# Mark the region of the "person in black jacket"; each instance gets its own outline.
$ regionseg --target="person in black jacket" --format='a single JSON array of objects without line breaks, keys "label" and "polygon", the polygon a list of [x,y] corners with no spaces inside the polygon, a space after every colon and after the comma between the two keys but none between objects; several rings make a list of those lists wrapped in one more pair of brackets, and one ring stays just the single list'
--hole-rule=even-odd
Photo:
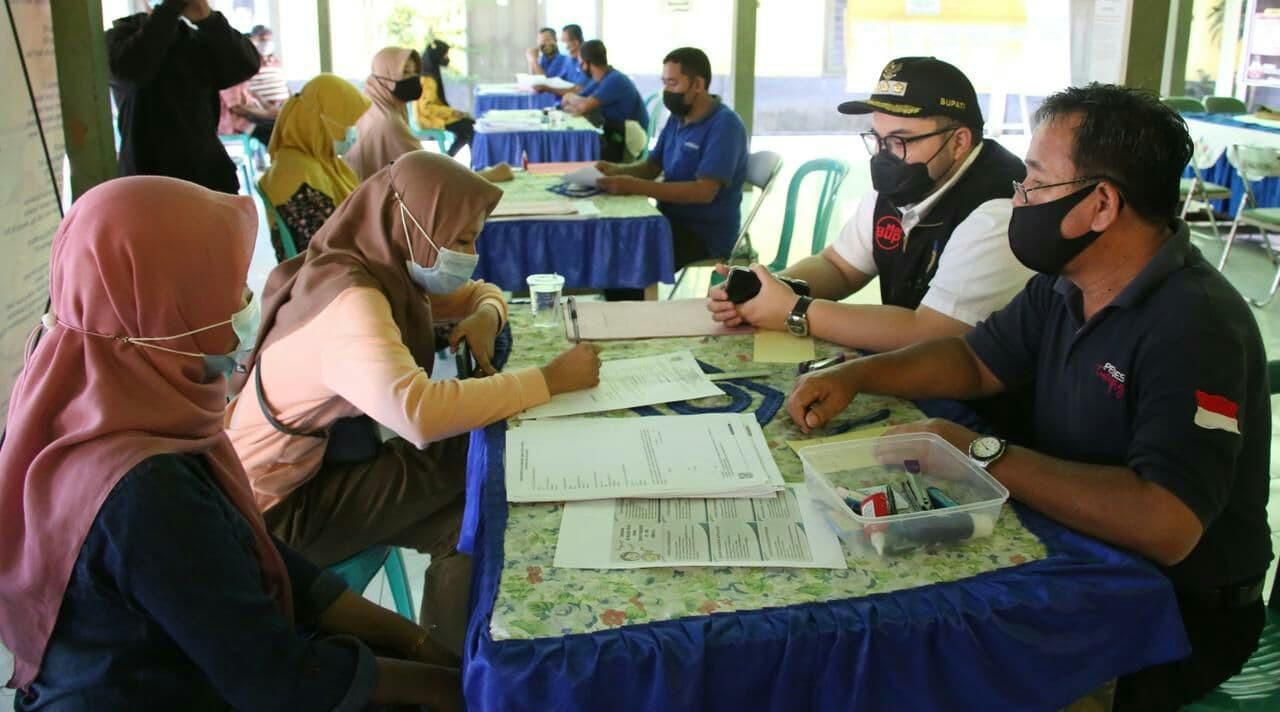
[{"label": "person in black jacket", "polygon": [[160,175],[183,179],[221,192],[238,193],[239,185],[236,168],[216,134],[220,107],[218,91],[245,81],[258,72],[261,58],[253,44],[230,26],[222,14],[211,11],[207,0],[166,0],[151,11],[116,20],[106,36],[111,84],[119,114],[119,169],[121,175]]}]

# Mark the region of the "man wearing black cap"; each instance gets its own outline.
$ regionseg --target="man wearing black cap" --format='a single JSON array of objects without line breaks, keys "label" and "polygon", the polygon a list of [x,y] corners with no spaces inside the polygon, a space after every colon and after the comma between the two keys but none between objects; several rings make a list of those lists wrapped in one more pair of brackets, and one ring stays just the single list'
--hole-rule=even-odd
[{"label": "man wearing black cap", "polygon": [[[715,319],[732,326],[746,321],[758,327],[815,336],[850,347],[885,351],[931,338],[958,335],[1008,302],[1032,275],[1013,258],[1007,240],[1013,182],[1026,176],[1023,163],[993,140],[981,140],[983,120],[972,84],[956,67],[931,57],[905,57],[887,64],[870,99],[842,103],[838,110],[846,114],[872,114],[873,131],[861,134],[869,153],[873,187],[837,239],[820,254],[794,264],[782,274],[808,282],[813,297],[798,296],[759,265],[752,266],[764,285],[756,298],[734,306],[721,288],[711,289],[709,307]],[[882,305],[850,305],[837,302],[864,287],[878,275]]]}]

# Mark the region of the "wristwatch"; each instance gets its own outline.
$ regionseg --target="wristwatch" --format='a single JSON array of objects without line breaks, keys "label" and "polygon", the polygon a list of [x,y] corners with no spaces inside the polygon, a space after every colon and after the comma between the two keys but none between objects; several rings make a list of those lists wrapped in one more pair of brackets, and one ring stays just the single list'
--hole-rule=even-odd
[{"label": "wristwatch", "polygon": [[984,469],[989,469],[990,465],[1003,456],[1007,448],[1007,441],[993,436],[980,436],[970,443],[968,449],[968,455],[971,461]]},{"label": "wristwatch", "polygon": [[790,313],[786,319],[786,325],[789,332],[796,336],[804,337],[809,335],[809,324],[807,316],[807,311],[813,299],[807,296],[800,296]]}]

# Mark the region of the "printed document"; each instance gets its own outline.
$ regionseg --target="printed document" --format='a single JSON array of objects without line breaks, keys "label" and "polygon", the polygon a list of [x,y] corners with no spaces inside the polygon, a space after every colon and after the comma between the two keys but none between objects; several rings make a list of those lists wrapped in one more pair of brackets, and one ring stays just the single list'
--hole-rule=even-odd
[{"label": "printed document", "polygon": [[592,388],[553,396],[550,402],[527,410],[519,417],[528,419],[592,413],[720,395],[724,392],[712,383],[699,366],[689,350],[660,355],[604,361],[601,366],[599,384]]},{"label": "printed document", "polygon": [[556,567],[617,569],[678,566],[761,566],[845,569],[847,564],[834,531],[813,508],[803,484],[788,484],[784,490],[766,497],[727,499],[642,499],[571,502],[565,505],[554,562]]},{"label": "printed document", "polygon": [[509,502],[551,502],[611,498],[730,497],[763,496],[782,490],[784,482],[754,415],[739,412],[672,416],[563,418],[526,421],[506,433],[505,467],[507,498]]}]

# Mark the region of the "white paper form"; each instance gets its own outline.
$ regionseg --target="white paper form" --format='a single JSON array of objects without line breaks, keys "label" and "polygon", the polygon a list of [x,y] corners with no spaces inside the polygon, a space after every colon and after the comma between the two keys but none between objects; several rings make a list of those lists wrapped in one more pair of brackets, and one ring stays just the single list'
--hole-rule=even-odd
[{"label": "white paper form", "polygon": [[598,179],[605,176],[593,165],[588,165],[568,173],[563,176],[563,181],[569,183],[580,186],[591,187],[596,187]]},{"label": "white paper form", "polygon": [[601,500],[565,504],[554,562],[556,567],[618,569],[676,566],[764,566],[843,569],[847,567],[839,540],[814,509],[803,484],[787,484],[786,489],[767,497],[726,499]]},{"label": "white paper form", "polygon": [[567,418],[527,421],[506,433],[505,473],[508,502],[551,502],[626,497],[720,497],[763,496],[783,489],[783,480],[754,415],[730,413],[618,418]]},{"label": "white paper form", "polygon": [[690,351],[685,350],[660,355],[604,361],[601,366],[599,384],[592,388],[553,396],[550,402],[527,410],[518,417],[528,419],[592,413],[720,395],[724,392],[709,380],[697,363]]}]

